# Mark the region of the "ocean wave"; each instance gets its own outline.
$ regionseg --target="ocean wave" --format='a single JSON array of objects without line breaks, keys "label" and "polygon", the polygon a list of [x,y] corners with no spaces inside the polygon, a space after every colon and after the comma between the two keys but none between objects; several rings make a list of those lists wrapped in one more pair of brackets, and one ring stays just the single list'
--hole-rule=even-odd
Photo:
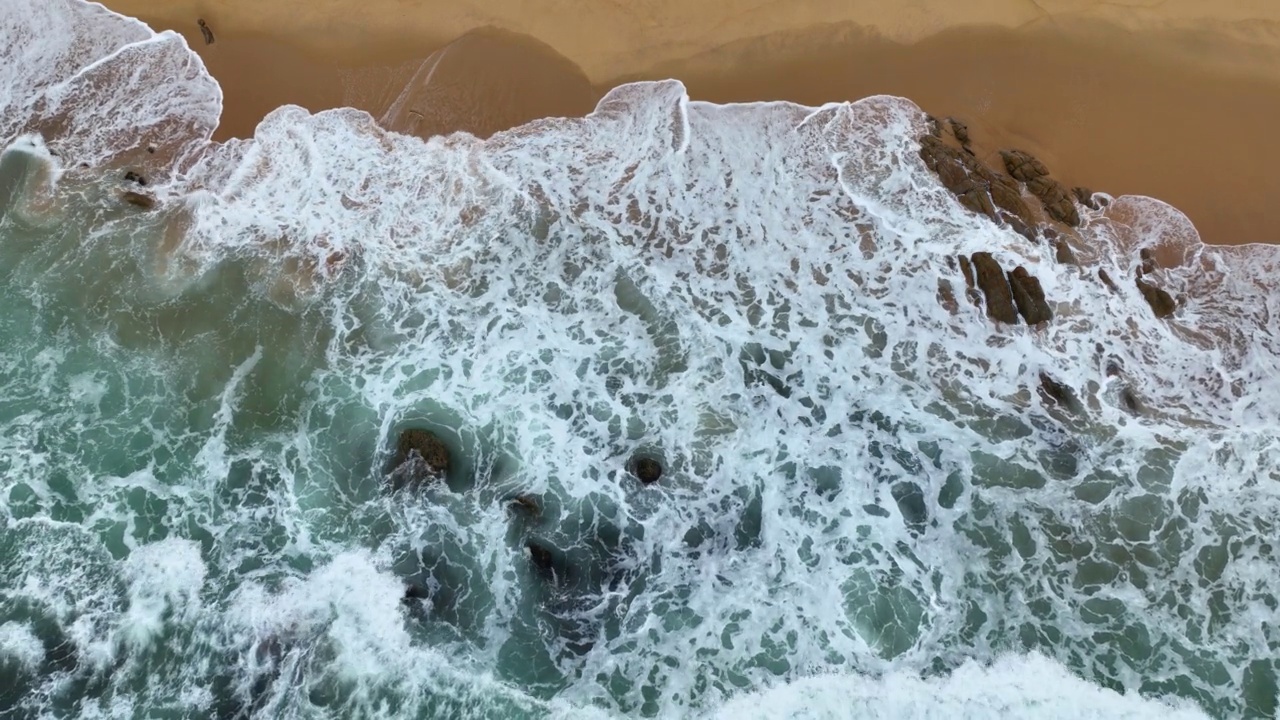
[{"label": "ocean wave", "polygon": [[[7,336],[26,339],[0,352],[6,547],[27,547],[6,566],[0,597],[32,619],[6,629],[30,710],[127,713],[133,704],[305,717],[344,713],[692,714],[840,701],[939,686],[973,713],[1037,711],[1061,695],[965,694],[1052,675],[1061,686],[1077,687],[1061,668],[1111,690],[1199,702],[1209,713],[1241,714],[1274,705],[1276,559],[1269,541],[1279,505],[1273,246],[1205,246],[1184,214],[1154,198],[1100,196],[1105,205],[1072,204],[1078,226],[1044,223],[1029,234],[965,208],[920,155],[931,120],[906,98],[874,97],[820,107],[692,102],[678,80],[624,85],[610,91],[588,117],[542,119],[481,140],[463,133],[426,140],[385,131],[366,112],[282,107],[265,117],[252,139],[211,142],[222,94],[183,38],[75,1],[10,3],[0,16],[0,36],[24,54],[0,71],[0,302]],[[1000,269],[1023,268],[1045,293],[1052,320],[1032,325],[993,321],[977,289],[970,304],[962,262],[988,252]],[[405,427],[429,427],[456,458],[443,482],[412,493],[384,493],[382,473],[397,436]],[[112,592],[74,600],[72,587],[39,592],[44,557],[103,574]],[[1097,689],[1079,701],[1099,712],[1142,714],[1134,697]],[[80,676],[71,657],[95,657],[77,701],[60,694],[60,678]],[[57,657],[28,638],[82,627]],[[654,460],[664,471],[656,487],[634,478],[634,458]],[[75,540],[25,540],[44,521]],[[1173,306],[1154,313],[1144,283],[1161,288]],[[1072,263],[1044,238],[1050,225],[1078,257]],[[508,508],[512,496],[539,498],[530,518]],[[404,582],[427,599],[401,603]]]}]

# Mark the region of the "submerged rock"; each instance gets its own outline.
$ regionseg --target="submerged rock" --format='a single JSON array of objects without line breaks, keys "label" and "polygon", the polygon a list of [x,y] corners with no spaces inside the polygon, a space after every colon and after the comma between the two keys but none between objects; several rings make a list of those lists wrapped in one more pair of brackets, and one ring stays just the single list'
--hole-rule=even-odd
[{"label": "submerged rock", "polygon": [[1042,395],[1050,402],[1073,412],[1077,412],[1080,408],[1080,404],[1073,390],[1068,386],[1056,380],[1042,370],[1039,374],[1039,386]]},{"label": "submerged rock", "polygon": [[1072,198],[1063,185],[1049,176],[1048,170],[1042,162],[1025,152],[1018,150],[1005,150],[1000,152],[1007,171],[1012,177],[1025,183],[1028,190],[1040,200],[1048,215],[1054,219],[1072,226],[1078,226],[1081,221],[1078,210]]},{"label": "submerged rock", "polygon": [[125,182],[132,182],[144,187],[148,184],[144,176],[132,171],[128,171],[124,176]]},{"label": "submerged rock", "polygon": [[152,210],[157,205],[155,198],[147,194],[133,191],[125,191],[120,194],[120,199],[133,206],[146,210]]},{"label": "submerged rock", "polygon": [[997,321],[1009,324],[1016,324],[1018,315],[1014,305],[1012,292],[1003,270],[991,254],[986,252],[980,252],[972,254],[972,262],[976,272],[976,282],[986,299],[986,307],[988,316]]},{"label": "submerged rock", "polygon": [[568,567],[561,553],[555,548],[537,539],[527,539],[524,546],[528,552],[531,565],[540,576],[553,583],[558,584],[568,579]]},{"label": "submerged rock", "polygon": [[1008,274],[1008,280],[1018,310],[1028,325],[1035,325],[1041,322],[1046,322],[1052,319],[1053,313],[1046,300],[1039,281],[1036,277],[1030,275],[1024,267],[1020,266]]},{"label": "submerged rock", "polygon": [[398,441],[396,454],[392,462],[392,475],[395,488],[399,488],[406,482],[421,482],[441,478],[447,474],[450,464],[450,455],[447,446],[429,431],[421,429],[407,429],[402,432]]},{"label": "submerged rock", "polygon": [[650,457],[637,457],[632,460],[630,464],[630,472],[634,475],[645,485],[649,485],[658,481],[664,472],[660,462]]},{"label": "submerged rock", "polygon": [[524,513],[531,516],[536,517],[541,514],[541,507],[537,499],[530,495],[524,494],[520,494],[508,498],[508,508],[511,510]]}]

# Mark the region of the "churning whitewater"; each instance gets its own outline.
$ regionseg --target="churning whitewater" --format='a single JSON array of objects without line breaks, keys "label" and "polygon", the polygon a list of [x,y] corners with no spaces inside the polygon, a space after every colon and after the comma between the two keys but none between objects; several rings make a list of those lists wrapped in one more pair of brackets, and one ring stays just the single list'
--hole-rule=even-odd
[{"label": "churning whitewater", "polygon": [[[212,143],[222,92],[181,37],[75,0],[6,0],[0,14],[0,446],[0,708],[17,717],[1151,717],[1269,717],[1277,709],[1280,479],[1277,248],[1204,246],[1183,214],[1149,197],[1106,197],[1067,235],[1079,262],[963,207],[920,157],[930,120],[908,100],[884,96],[815,108],[780,103],[722,106],[690,101],[678,81],[619,86],[586,118],[540,120],[482,141],[464,134],[422,140],[381,130],[365,112],[276,109],[249,140]],[[1054,318],[1038,325],[996,323],[967,298],[955,257],[984,253],[1038,277]],[[437,482],[392,483],[386,472],[405,429],[428,430],[448,448],[448,471]],[[1098,280],[1133,277],[1143,248],[1162,259],[1146,272],[1178,302],[1174,314],[1157,318],[1134,283]],[[637,457],[663,470],[651,485],[636,478]],[[1075,400],[1056,402],[1041,376]]]}]

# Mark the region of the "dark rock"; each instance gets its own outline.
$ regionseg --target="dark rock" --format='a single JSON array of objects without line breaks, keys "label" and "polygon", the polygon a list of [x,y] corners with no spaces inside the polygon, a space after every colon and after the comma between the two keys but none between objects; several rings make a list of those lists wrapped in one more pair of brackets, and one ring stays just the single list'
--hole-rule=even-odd
[{"label": "dark rock", "polygon": [[958,257],[959,263],[966,285],[966,296],[973,305],[977,306],[982,306],[981,295],[976,286],[976,281],[973,266],[968,257],[962,255]]},{"label": "dark rock", "polygon": [[1010,176],[1022,182],[1030,182],[1042,177],[1048,176],[1049,171],[1039,160],[1029,154],[1019,150],[1005,150],[1000,152],[1001,157]]},{"label": "dark rock", "polygon": [[975,288],[975,277],[973,267],[971,261],[966,257],[962,255],[958,257],[960,267],[966,283],[966,286],[971,289]]},{"label": "dark rock", "polygon": [[1114,293],[1119,293],[1119,289],[1105,269],[1099,269],[1098,274],[1099,279]]},{"label": "dark rock", "polygon": [[1093,191],[1085,187],[1077,186],[1072,189],[1072,193],[1075,197],[1076,201],[1092,210],[1100,210],[1102,206],[1094,196]]},{"label": "dark rock", "polygon": [[1138,278],[1135,282],[1143,296],[1158,318],[1167,318],[1176,311],[1176,303],[1169,293],[1145,280]]},{"label": "dark rock", "polygon": [[558,584],[567,578],[567,569],[559,551],[544,542],[534,539],[528,539],[525,544],[533,568],[544,578]]},{"label": "dark rock", "polygon": [[125,191],[120,194],[120,198],[125,202],[136,207],[146,210],[152,210],[156,206],[156,202],[155,198],[147,194],[131,191]]},{"label": "dark rock", "polygon": [[943,186],[953,193],[964,207],[1000,223],[1006,223],[1025,237],[1033,238],[1034,219],[1016,184],[1008,178],[998,174],[968,154],[946,144],[935,136],[921,137],[920,155],[928,168],[937,174]]},{"label": "dark rock", "polygon": [[926,123],[928,127],[930,135],[934,137],[941,138],[942,136],[942,128],[938,119],[931,115],[926,115]]},{"label": "dark rock", "polygon": [[1056,380],[1044,372],[1040,372],[1039,377],[1041,393],[1045,398],[1059,406],[1074,412],[1080,408],[1079,402],[1073,390],[1068,386]]},{"label": "dark rock", "polygon": [[1137,274],[1139,278],[1146,274],[1150,274],[1156,270],[1157,266],[1154,256],[1151,250],[1143,247],[1140,251],[1140,256],[1141,264]]},{"label": "dark rock", "polygon": [[1123,408],[1131,414],[1136,415],[1140,413],[1141,409],[1141,404],[1132,388],[1127,385],[1121,388],[1119,395],[1119,399]]},{"label": "dark rock", "polygon": [[150,146],[146,148],[146,152],[150,154],[154,154],[155,152],[155,148],[151,146]]},{"label": "dark rock", "polygon": [[1060,236],[1053,240],[1055,251],[1055,258],[1059,263],[1075,265],[1079,264],[1077,257],[1067,241]]},{"label": "dark rock", "polygon": [[523,494],[516,495],[508,499],[508,505],[509,509],[527,514],[536,517],[541,514],[541,507],[537,499],[530,495]]},{"label": "dark rock", "polygon": [[412,582],[406,584],[404,594],[402,599],[405,603],[414,600],[423,600],[430,599],[431,595],[429,591],[425,586]]},{"label": "dark rock", "polygon": [[976,280],[985,297],[988,316],[997,321],[1016,325],[1018,316],[1015,308],[1011,289],[1004,272],[998,263],[989,252],[973,253],[972,262],[976,272]]},{"label": "dark rock", "polygon": [[210,45],[216,42],[215,38],[211,30],[206,21],[202,19],[198,19],[197,22],[199,28],[206,45]]},{"label": "dark rock", "polygon": [[966,146],[970,144],[971,140],[968,129],[966,124],[959,120],[953,117],[947,117],[953,135],[962,146]]},{"label": "dark rock", "polygon": [[1053,313],[1046,300],[1038,278],[1031,276],[1024,267],[1020,266],[1009,273],[1008,280],[1018,311],[1029,325],[1035,325],[1041,322],[1046,322],[1052,319]]},{"label": "dark rock", "polygon": [[655,459],[648,457],[641,457],[632,459],[630,471],[644,484],[648,485],[658,481],[661,478],[663,471],[661,464]]},{"label": "dark rock", "polygon": [[1040,200],[1049,216],[1056,220],[1072,226],[1078,226],[1080,222],[1079,212],[1064,186],[1049,176],[1048,170],[1043,163],[1029,154],[1018,150],[1005,150],[1000,153],[1008,173],[1016,179],[1026,183],[1028,190]]},{"label": "dark rock", "polygon": [[392,463],[393,472],[396,488],[408,481],[419,482],[443,477],[449,469],[450,458],[447,446],[429,431],[413,428],[402,431],[397,446],[397,451]]},{"label": "dark rock", "polygon": [[132,182],[144,187],[148,184],[144,176],[141,175],[132,171],[127,171],[124,177],[125,182]]}]

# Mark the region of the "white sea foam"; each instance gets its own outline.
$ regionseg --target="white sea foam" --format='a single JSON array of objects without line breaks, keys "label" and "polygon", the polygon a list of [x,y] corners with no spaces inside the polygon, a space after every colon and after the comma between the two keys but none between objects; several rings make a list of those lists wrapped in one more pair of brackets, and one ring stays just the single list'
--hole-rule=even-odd
[{"label": "white sea foam", "polygon": [[[37,288],[21,338],[62,327],[46,348],[1,349],[7,393],[24,413],[0,439],[0,458],[44,512],[58,501],[57,473],[74,477],[87,520],[123,554],[128,590],[80,599],[75,578],[116,564],[100,546],[33,545],[14,573],[65,624],[89,622],[78,646],[110,648],[121,599],[129,597],[134,653],[157,652],[167,627],[203,666],[147,700],[189,706],[219,702],[216,664],[227,663],[236,702],[280,714],[496,711],[570,714],[591,706],[629,715],[744,714],[798,703],[875,712],[1146,712],[1149,697],[1175,693],[1233,713],[1274,683],[1276,556],[1268,540],[1280,511],[1277,365],[1274,248],[1206,248],[1182,213],[1150,198],[1116,197],[1105,211],[1084,211],[1088,269],[1055,263],[1052,250],[963,210],[917,156],[925,117],[910,101],[886,96],[816,108],[780,103],[722,106],[691,101],[678,81],[619,86],[587,118],[542,120],[481,141],[466,135],[421,140],[382,131],[366,113],[278,108],[249,140],[207,144],[221,96],[180,38],[62,0],[5,6],[0,38],[42,38],[30,63],[0,69],[5,141],[39,128],[63,162],[131,163],[144,142],[177,170],[158,191],[172,204],[173,273],[191,272],[182,291],[77,297],[54,287],[96,273],[93,242],[14,277]],[[1056,314],[1047,328],[997,327],[964,300],[954,315],[937,298],[940,280],[964,295],[952,256],[980,251],[1037,275]],[[380,469],[400,427],[436,428],[456,455],[449,479],[414,496],[380,494]],[[1140,246],[1174,259],[1150,278],[1182,300],[1172,319],[1156,319],[1132,281]],[[1042,371],[1076,389],[1088,419],[1066,419],[1034,391]],[[93,238],[148,237],[144,219],[93,214]],[[641,488],[623,470],[635,452],[661,457],[666,472],[657,487]],[[518,521],[503,505],[513,491],[543,499],[542,517]],[[553,549],[554,584],[531,568],[528,541]],[[78,337],[92,337],[113,373],[87,372]],[[203,540],[149,543],[141,519]],[[70,586],[41,572],[40,557],[61,551]],[[431,591],[416,611],[392,569]],[[70,204],[78,197],[52,183],[42,191]],[[201,588],[225,588],[229,597],[199,602]],[[125,279],[148,288],[158,280],[140,269]],[[1119,280],[1115,294],[1095,278],[1098,267]],[[1125,383],[1143,411],[1125,409]],[[83,107],[113,108],[107,123]]]},{"label": "white sea foam", "polygon": [[810,720],[852,718],[907,720],[944,717],[959,720],[984,720],[995,718],[1075,719],[1089,717],[1131,720],[1165,718],[1183,720],[1208,717],[1199,708],[1182,704],[1173,705],[1106,690],[1077,679],[1058,664],[1037,654],[1026,656],[1006,656],[985,667],[969,661],[944,678],[923,679],[911,673],[895,672],[878,679],[855,676],[825,676],[805,679],[736,698],[718,711],[715,718],[745,720],[786,717],[795,720]]}]

